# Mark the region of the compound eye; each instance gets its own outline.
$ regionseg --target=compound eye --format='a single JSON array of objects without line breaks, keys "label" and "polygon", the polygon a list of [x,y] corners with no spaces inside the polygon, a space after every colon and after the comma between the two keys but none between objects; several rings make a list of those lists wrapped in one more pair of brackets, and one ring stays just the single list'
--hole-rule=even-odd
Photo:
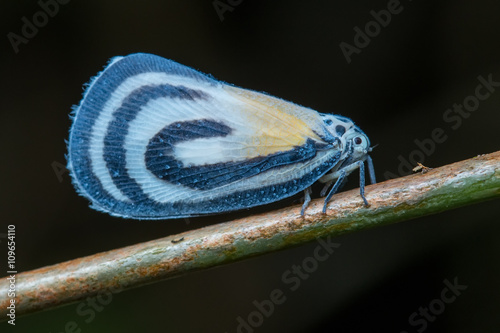
[{"label": "compound eye", "polygon": [[363,143],[363,139],[360,137],[355,137],[354,139],[354,143],[357,145],[361,145]]}]

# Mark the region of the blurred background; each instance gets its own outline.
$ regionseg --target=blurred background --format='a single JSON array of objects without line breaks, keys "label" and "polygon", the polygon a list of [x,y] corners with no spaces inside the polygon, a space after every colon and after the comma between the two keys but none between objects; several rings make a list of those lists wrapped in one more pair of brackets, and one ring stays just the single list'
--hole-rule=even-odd
[{"label": "blurred background", "polygon": [[[169,58],[238,86],[265,92],[326,113],[342,114],[354,120],[378,146],[372,155],[379,180],[408,174],[406,163],[422,162],[431,168],[499,150],[500,87],[463,116],[446,110],[474,95],[480,76],[500,83],[500,2],[492,0],[390,1],[209,1],[63,1],[45,0],[3,1],[0,6],[1,45],[0,62],[1,69],[0,152],[0,236],[5,237],[8,223],[17,225],[17,265],[21,272],[104,251],[114,249],[294,203],[290,201],[250,211],[199,219],[163,221],[135,221],[116,218],[89,209],[87,200],[77,195],[64,168],[71,107],[80,101],[84,83],[102,69],[110,57],[143,51]],[[497,332],[500,325],[500,265],[498,200],[426,217],[334,238],[341,246],[292,292],[282,280],[282,274],[312,255],[317,242],[116,294],[100,309],[81,314],[75,304],[17,319],[15,328],[2,322],[0,331],[35,332],[65,332],[67,322],[77,323],[74,332],[396,332]],[[267,300],[273,289],[285,290],[286,301],[255,327],[238,328],[238,317],[247,322],[256,308],[253,302]],[[467,286],[445,309],[438,307],[445,280]],[[444,131],[446,140],[425,153],[414,141],[430,139],[436,127]],[[385,27],[370,22],[388,7],[394,12]],[[418,310],[432,305],[438,314],[425,318]],[[5,272],[6,255],[1,253],[0,272]],[[370,30],[366,38],[355,36],[367,26]],[[357,188],[357,175],[352,176],[348,188]],[[6,254],[5,239],[0,238],[2,251]],[[39,24],[30,30],[26,25]]]}]

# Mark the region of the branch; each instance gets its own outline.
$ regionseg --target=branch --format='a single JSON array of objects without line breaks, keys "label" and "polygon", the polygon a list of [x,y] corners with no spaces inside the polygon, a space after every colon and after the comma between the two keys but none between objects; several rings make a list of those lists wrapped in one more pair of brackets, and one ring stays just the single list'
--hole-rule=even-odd
[{"label": "branch", "polygon": [[[82,300],[101,293],[127,289],[177,276],[194,271],[229,263],[253,256],[263,254],[308,242],[320,237],[332,236],[376,226],[393,223],[444,211],[486,200],[500,197],[500,151],[421,173],[387,181],[366,187],[366,196],[371,207],[365,207],[357,189],[335,195],[331,201],[326,215],[321,214],[323,199],[312,201],[303,219],[300,215],[300,205],[190,231],[156,240],[98,254],[18,274],[16,278],[16,316],[31,313]],[[9,281],[3,277],[0,281],[0,320],[5,320],[10,300],[5,291],[9,289]]]}]

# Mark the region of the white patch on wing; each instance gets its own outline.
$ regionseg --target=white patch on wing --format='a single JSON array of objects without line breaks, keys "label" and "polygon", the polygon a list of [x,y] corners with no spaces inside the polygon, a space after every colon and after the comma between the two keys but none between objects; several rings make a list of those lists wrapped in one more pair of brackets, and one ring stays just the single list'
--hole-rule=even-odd
[{"label": "white patch on wing", "polygon": [[196,139],[185,142],[181,142],[174,147],[174,155],[175,159],[180,161],[185,165],[199,166],[209,164],[215,164],[220,163],[226,159],[223,152],[227,149],[219,136],[214,138]]}]

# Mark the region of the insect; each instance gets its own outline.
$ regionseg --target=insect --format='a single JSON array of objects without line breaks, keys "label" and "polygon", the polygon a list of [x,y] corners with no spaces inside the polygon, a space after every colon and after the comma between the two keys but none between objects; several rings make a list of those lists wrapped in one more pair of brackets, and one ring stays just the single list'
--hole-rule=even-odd
[{"label": "insect", "polygon": [[372,159],[367,155],[371,151],[369,138],[349,119],[338,115],[324,114],[263,93],[235,87],[170,60],[149,54],[139,53],[111,59],[107,67],[88,84],[82,100],[72,113],[73,120],[68,143],[68,166],[74,185],[80,194],[90,200],[93,208],[119,217],[138,219],[166,219],[181,218],[233,211],[271,203],[305,191],[305,199],[302,215],[310,200],[310,186],[318,180],[326,184],[322,194],[332,185],[325,199],[324,212],[332,195],[339,190],[350,173],[359,167],[360,173],[360,193],[364,203],[368,204],[364,195],[365,179],[364,161],[367,162],[371,183],[375,182]]},{"label": "insect", "polygon": [[418,162],[417,161],[417,166],[412,169],[413,172],[415,173],[419,171],[421,171],[422,174],[424,174],[433,169],[434,168],[427,167],[422,164]]}]

